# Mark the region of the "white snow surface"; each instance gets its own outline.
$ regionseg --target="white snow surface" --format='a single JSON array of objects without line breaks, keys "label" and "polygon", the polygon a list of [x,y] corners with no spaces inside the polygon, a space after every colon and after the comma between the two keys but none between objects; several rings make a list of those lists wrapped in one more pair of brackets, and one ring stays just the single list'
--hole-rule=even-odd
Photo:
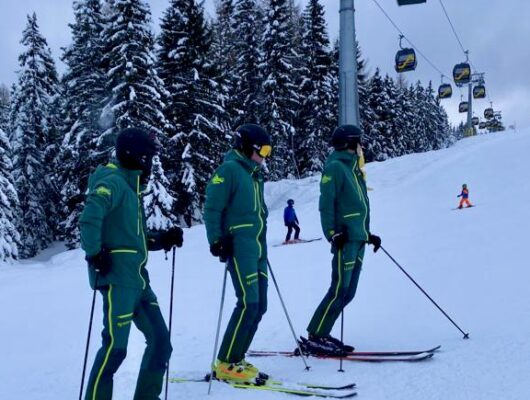
[{"label": "white snow surface", "polygon": [[[345,362],[345,373],[337,373],[338,361],[309,359],[312,370],[306,373],[299,358],[263,358],[249,360],[274,377],[291,381],[333,384],[357,382],[359,399],[448,400],[488,399],[518,400],[530,397],[530,280],[528,234],[530,215],[530,182],[528,178],[530,132],[500,133],[464,139],[447,150],[411,155],[367,166],[372,215],[372,232],[382,236],[383,245],[471,337],[467,341],[392,263],[382,251],[374,255],[368,248],[356,298],[345,312],[345,341],[363,350],[423,349],[440,344],[443,349],[427,362],[378,364]],[[0,267],[0,400],[71,400],[78,395],[91,298],[82,251],[66,251],[59,245],[32,261]],[[203,225],[185,231],[185,246],[177,251],[175,301],[172,340],[171,376],[200,377],[210,366],[224,266],[210,256]],[[331,254],[325,240],[312,243],[269,248],[270,259],[297,332],[304,335],[308,321],[329,286]],[[322,237],[318,213],[319,177],[266,184],[266,197],[270,210],[268,244],[281,243],[285,233],[281,215],[287,198],[294,198],[304,238]],[[291,350],[295,346],[273,284],[269,284],[269,307],[251,348]],[[205,383],[170,384],[169,399],[287,399],[285,394],[237,390],[215,381],[210,398]],[[114,400],[131,399],[144,347],[142,335],[133,327],[126,360],[115,377]],[[162,253],[151,253],[148,268],[164,314],[168,316],[171,264]],[[100,344],[99,333],[102,326],[101,299],[98,294],[88,368]],[[467,210],[455,210],[462,183],[468,183],[471,201],[478,206]],[[223,330],[236,300],[229,282],[223,320]],[[339,321],[333,335],[340,336]]]}]

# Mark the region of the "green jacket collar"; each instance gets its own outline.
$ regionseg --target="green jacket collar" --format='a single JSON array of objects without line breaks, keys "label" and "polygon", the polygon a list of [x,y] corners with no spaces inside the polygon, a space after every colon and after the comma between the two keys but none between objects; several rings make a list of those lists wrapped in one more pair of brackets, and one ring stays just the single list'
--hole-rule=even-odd
[{"label": "green jacket collar", "polygon": [[139,170],[131,170],[124,168],[116,159],[112,159],[109,163],[105,165],[105,167],[114,170],[118,174],[123,177],[126,182],[136,191],[141,191],[145,190],[145,185],[141,185],[138,188],[139,182],[140,177],[143,171]]},{"label": "green jacket collar", "polygon": [[329,157],[327,161],[327,163],[329,163],[335,161],[340,161],[348,165],[354,165],[354,164],[358,159],[358,158],[357,154],[348,152],[349,151],[343,150],[345,151],[334,151]]},{"label": "green jacket collar", "polygon": [[243,166],[248,172],[252,174],[261,171],[261,165],[245,156],[240,151],[232,149],[225,154],[224,161],[230,161],[234,160]]}]

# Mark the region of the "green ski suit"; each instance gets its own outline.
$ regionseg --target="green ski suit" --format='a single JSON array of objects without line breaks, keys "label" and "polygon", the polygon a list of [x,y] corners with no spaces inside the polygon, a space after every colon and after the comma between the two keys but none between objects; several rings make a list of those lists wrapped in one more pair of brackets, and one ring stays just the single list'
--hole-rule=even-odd
[{"label": "green ski suit", "polygon": [[241,361],[249,347],[256,332],[259,323],[267,308],[267,289],[268,285],[267,266],[266,221],[268,213],[263,194],[263,178],[260,165],[234,149],[225,154],[225,161],[215,172],[207,187],[204,217],[209,244],[213,244],[224,236],[231,235],[233,242],[234,252],[228,263],[228,267],[237,297],[237,303],[226,330],[218,356],[219,360],[232,363]]},{"label": "green ski suit", "polygon": [[80,218],[81,244],[88,256],[96,255],[103,248],[110,250],[112,261],[110,272],[104,276],[97,276],[92,267],[88,268],[91,287],[99,290],[103,296],[104,326],[102,333],[102,346],[97,353],[87,386],[85,400],[108,400],[112,399],[113,376],[125,358],[131,322],[145,335],[147,345],[140,368],[134,400],[158,400],[167,363],[172,351],[168,330],[161,313],[156,297],[149,284],[149,276],[145,268],[149,251],[162,249],[158,234],[146,234],[146,225],[142,202],[140,180],[141,171],[133,171],[122,168],[116,162],[104,166],[99,166],[89,179],[89,191],[84,210]]},{"label": "green ski suit", "polygon": [[336,232],[346,231],[348,235],[348,241],[340,251],[332,246],[333,259],[332,264],[332,280],[330,288],[318,307],[307,329],[310,334],[320,337],[329,335],[335,322],[344,308],[355,296],[363,261],[365,244],[369,235],[369,219],[370,211],[365,180],[358,164],[358,156],[347,151],[336,151],[331,154],[326,162],[320,185],[321,192],[319,206],[322,227],[324,234],[329,241]]}]

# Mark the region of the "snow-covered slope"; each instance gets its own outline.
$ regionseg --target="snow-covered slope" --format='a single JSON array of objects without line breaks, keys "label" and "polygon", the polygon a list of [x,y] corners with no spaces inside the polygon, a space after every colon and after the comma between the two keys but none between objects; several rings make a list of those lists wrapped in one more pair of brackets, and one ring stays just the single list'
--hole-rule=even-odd
[{"label": "snow-covered slope", "polygon": [[[382,252],[366,256],[357,296],[345,315],[345,339],[361,350],[419,348],[442,344],[442,350],[431,361],[415,364],[380,364],[346,363],[345,374],[337,373],[338,362],[311,359],[312,372],[305,372],[300,359],[255,359],[256,365],[274,376],[288,380],[333,383],[357,381],[359,397],[372,400],[395,399],[417,400],[434,399],[489,399],[518,400],[530,397],[530,307],[528,243],[530,187],[529,170],[530,132],[497,134],[466,139],[450,149],[394,159],[367,167],[372,211],[372,231],[382,237],[384,246],[472,337],[465,342],[459,332],[435,309]],[[91,297],[82,252],[56,250],[55,256],[41,256],[38,260],[0,268],[0,399],[45,400],[68,400],[77,398]],[[224,266],[210,256],[202,225],[186,231],[185,245],[177,255],[171,376],[199,376],[209,369]],[[306,325],[330,282],[330,252],[325,240],[306,244],[269,248],[270,259],[297,331],[304,335]],[[285,231],[280,217],[286,199],[294,198],[304,238],[321,237],[318,210],[318,177],[300,181],[285,181],[267,185],[266,194],[271,211],[268,238],[270,245],[281,242]],[[291,349],[295,346],[271,282],[268,309],[252,347],[256,349]],[[116,377],[115,400],[131,399],[144,345],[141,335],[133,328],[127,358]],[[149,265],[152,283],[167,316],[171,267],[162,254],[151,254]],[[215,382],[211,399],[264,399],[283,398],[287,395],[239,391]],[[206,399],[206,384],[170,384],[170,399]],[[470,198],[478,207],[467,210],[451,210],[458,204],[456,196],[464,182],[470,187]],[[89,364],[99,344],[101,301],[98,297]],[[233,289],[229,286],[223,326],[234,304]]]}]

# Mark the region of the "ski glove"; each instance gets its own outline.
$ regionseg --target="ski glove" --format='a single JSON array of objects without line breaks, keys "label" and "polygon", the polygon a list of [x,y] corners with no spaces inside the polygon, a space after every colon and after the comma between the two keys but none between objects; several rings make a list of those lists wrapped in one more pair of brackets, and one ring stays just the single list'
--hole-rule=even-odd
[{"label": "ski glove", "polygon": [[212,255],[219,258],[221,262],[227,262],[228,258],[233,255],[233,242],[231,236],[227,235],[222,237],[217,241],[210,246],[210,251]]},{"label": "ski glove", "polygon": [[374,246],[374,253],[378,251],[381,246],[381,239],[380,237],[375,235],[369,234],[368,243]]},{"label": "ski glove", "polygon": [[169,231],[162,232],[160,238],[162,247],[166,252],[171,250],[172,246],[182,247],[183,243],[183,230],[179,227],[175,227],[168,230]]},{"label": "ski glove", "polygon": [[348,236],[347,231],[339,231],[332,236],[330,241],[333,247],[334,246],[337,250],[341,250],[347,242],[348,240]]},{"label": "ski glove", "polygon": [[104,276],[109,272],[111,268],[112,262],[110,251],[106,248],[102,248],[98,254],[91,256],[86,256],[85,258],[89,265],[89,267],[93,269],[98,273],[103,276]]}]

